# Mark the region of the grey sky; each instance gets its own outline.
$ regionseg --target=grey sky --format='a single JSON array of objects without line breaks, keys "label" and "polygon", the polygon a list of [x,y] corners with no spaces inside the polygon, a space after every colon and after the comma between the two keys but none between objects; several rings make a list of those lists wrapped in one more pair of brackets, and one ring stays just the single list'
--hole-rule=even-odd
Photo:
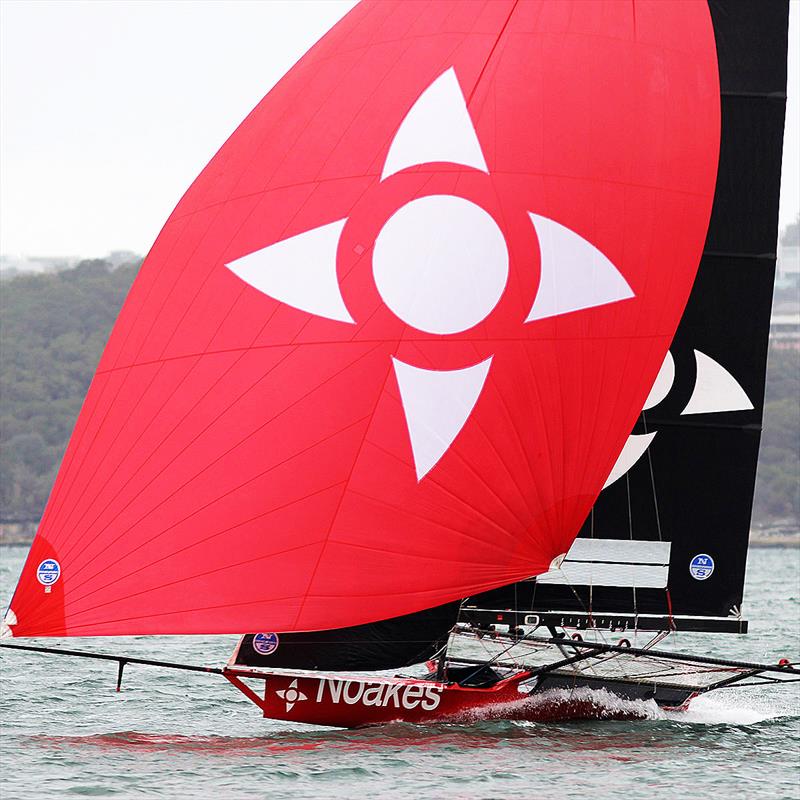
[{"label": "grey sky", "polygon": [[[146,253],[180,196],[239,122],[298,58],[354,4],[351,0],[157,2],[149,0],[27,2],[0,0],[0,251],[7,254],[100,256],[115,248]],[[792,0],[789,95],[780,220],[783,227],[800,210],[800,66],[798,56],[800,0]]]}]

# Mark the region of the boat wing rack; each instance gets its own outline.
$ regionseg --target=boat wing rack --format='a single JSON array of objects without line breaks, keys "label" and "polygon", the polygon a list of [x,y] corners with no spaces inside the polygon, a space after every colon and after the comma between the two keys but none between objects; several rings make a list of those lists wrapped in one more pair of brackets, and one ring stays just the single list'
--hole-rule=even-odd
[{"label": "boat wing rack", "polygon": [[[662,649],[633,647],[626,644],[610,644],[558,636],[550,637],[531,635],[516,637],[501,634],[483,640],[484,659],[464,657],[451,651],[450,659],[455,662],[479,664],[488,661],[496,666],[529,670],[532,676],[559,676],[608,687],[619,683],[668,687],[701,693],[735,684],[739,686],[800,681],[800,667],[784,659],[775,665],[702,656]],[[490,654],[491,648],[497,648],[493,658]],[[465,636],[472,638],[476,634],[465,632]],[[553,649],[558,651],[558,658],[553,658]]]},{"label": "boat wing rack", "polygon": [[464,606],[461,611],[460,620],[478,625],[505,624],[513,626],[534,625],[573,628],[578,630],[597,629],[612,631],[626,631],[636,629],[642,631],[672,631],[747,634],[749,621],[740,617],[720,617],[655,614],[641,614],[606,612],[591,612],[567,610],[527,611],[507,609],[500,610]]}]

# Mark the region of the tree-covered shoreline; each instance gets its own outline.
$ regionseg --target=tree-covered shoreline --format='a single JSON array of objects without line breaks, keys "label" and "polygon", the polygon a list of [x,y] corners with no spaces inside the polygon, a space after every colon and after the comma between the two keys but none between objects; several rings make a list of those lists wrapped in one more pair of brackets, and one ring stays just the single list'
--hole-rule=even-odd
[{"label": "tree-covered shoreline", "polygon": [[40,518],[77,416],[106,341],[139,266],[137,262],[114,269],[102,259],[80,262],[75,268],[46,274],[14,276],[0,284],[0,522],[31,522]]},{"label": "tree-covered shoreline", "polygon": [[[139,267],[137,262],[115,268],[104,260],[83,261],[72,269],[47,274],[14,276],[0,284],[0,523],[33,523],[40,518],[75,421],[110,330]],[[753,523],[763,525],[780,523],[797,528],[800,514],[800,350],[770,348],[765,413]]]}]

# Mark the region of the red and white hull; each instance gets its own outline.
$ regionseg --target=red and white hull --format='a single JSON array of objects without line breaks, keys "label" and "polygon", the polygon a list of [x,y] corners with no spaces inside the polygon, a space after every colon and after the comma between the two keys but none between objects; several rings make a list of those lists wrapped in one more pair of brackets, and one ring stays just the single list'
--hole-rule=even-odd
[{"label": "red and white hull", "polygon": [[[284,673],[255,673],[234,670],[225,672],[225,677],[259,707],[267,718],[320,725],[351,728],[399,722],[426,724],[442,722],[473,722],[486,719],[503,719],[541,721],[596,718],[633,718],[643,716],[635,707],[610,709],[588,696],[569,698],[557,695],[551,699],[536,694],[537,680],[527,671],[517,672],[488,687],[464,687],[457,684],[421,679],[389,677],[364,678]],[[242,679],[256,679],[264,682],[263,692],[256,692]]]}]

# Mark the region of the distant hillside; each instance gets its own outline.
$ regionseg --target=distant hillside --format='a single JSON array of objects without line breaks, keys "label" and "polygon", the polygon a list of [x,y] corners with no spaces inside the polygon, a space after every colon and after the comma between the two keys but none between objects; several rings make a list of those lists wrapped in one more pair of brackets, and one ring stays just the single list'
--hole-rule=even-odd
[{"label": "distant hillside", "polygon": [[763,524],[779,520],[791,520],[790,526],[796,529],[800,521],[800,349],[773,349],[769,353],[763,430],[759,458],[759,463],[754,506],[754,522]]},{"label": "distant hillside", "polygon": [[[84,261],[72,269],[50,274],[20,276],[3,282],[0,292],[0,508],[0,522],[31,522],[39,520],[79,409],[106,340],[138,268],[138,263],[114,268],[109,261]],[[800,350],[774,350],[770,354],[764,428],[754,521],[767,524],[783,520],[796,529],[800,515]]]},{"label": "distant hillside", "polygon": [[112,269],[108,261],[83,261],[72,269],[48,274],[18,276],[4,282],[0,290],[0,521],[32,521],[40,518],[78,413],[108,335],[138,269],[138,263]]}]

